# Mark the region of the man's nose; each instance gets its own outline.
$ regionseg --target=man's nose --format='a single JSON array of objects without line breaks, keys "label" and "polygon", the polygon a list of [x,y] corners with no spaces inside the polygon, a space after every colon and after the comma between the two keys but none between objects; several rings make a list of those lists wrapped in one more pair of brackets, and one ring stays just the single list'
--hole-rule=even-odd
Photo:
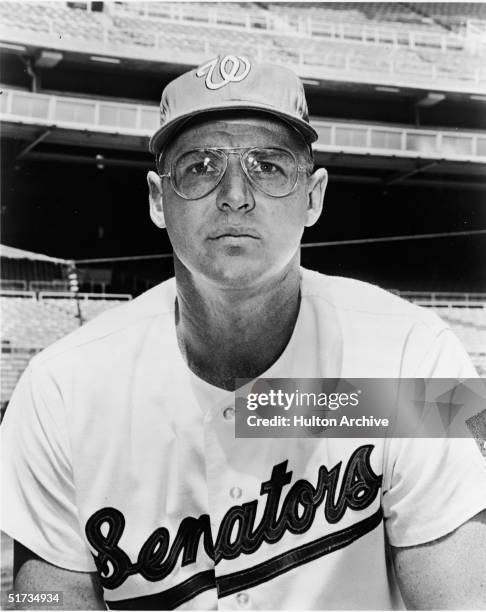
[{"label": "man's nose", "polygon": [[235,211],[249,212],[255,207],[255,203],[252,190],[247,177],[242,168],[238,156],[232,154],[229,158],[225,174],[219,186],[216,202],[217,208],[224,212]]}]

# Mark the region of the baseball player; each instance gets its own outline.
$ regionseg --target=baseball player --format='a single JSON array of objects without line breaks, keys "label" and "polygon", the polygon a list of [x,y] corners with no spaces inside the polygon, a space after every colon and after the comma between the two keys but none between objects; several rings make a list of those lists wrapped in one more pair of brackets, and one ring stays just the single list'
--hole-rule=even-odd
[{"label": "baseball player", "polygon": [[152,222],[168,232],[174,251],[175,276],[127,304],[105,313],[34,357],[15,391],[3,425],[3,529],[16,540],[16,591],[62,590],[66,609],[302,609],[485,608],[486,542],[486,467],[472,439],[235,439],[233,392],[238,378],[475,377],[475,372],[462,346],[445,324],[434,315],[364,282],[318,274],[300,267],[299,247],[304,228],[314,225],[321,214],[327,177],[324,168],[314,170],[310,145],[318,136],[309,123],[303,87],[292,71],[234,55],[217,57],[171,82],[161,96],[161,126],[149,142],[158,167],[147,174]]}]

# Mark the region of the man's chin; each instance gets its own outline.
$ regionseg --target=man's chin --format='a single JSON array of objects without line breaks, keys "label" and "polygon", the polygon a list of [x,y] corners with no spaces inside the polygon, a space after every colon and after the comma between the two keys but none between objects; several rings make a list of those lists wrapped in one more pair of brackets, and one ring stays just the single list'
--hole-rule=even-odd
[{"label": "man's chin", "polygon": [[240,290],[255,290],[263,285],[283,276],[294,266],[298,269],[300,262],[297,251],[293,256],[278,259],[265,257],[263,253],[237,256],[207,257],[203,255],[198,258],[192,258],[191,261],[175,258],[176,277],[181,283],[188,272],[193,282],[209,283],[219,290],[229,289]]},{"label": "man's chin", "polygon": [[267,270],[261,261],[229,261],[225,261],[218,265],[214,263],[205,270],[204,273],[208,280],[223,289],[243,289],[253,287],[264,280]]}]

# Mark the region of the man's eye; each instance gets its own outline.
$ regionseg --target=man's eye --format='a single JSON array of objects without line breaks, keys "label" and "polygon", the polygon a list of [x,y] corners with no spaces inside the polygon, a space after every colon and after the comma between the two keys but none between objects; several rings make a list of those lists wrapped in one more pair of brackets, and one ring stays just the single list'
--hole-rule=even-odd
[{"label": "man's eye", "polygon": [[201,162],[193,164],[187,168],[186,173],[199,176],[203,176],[215,173],[218,171],[216,167],[209,163],[205,162]]},{"label": "man's eye", "polygon": [[265,161],[256,161],[251,165],[251,170],[254,172],[266,174],[271,174],[279,172],[279,168],[271,162]]}]

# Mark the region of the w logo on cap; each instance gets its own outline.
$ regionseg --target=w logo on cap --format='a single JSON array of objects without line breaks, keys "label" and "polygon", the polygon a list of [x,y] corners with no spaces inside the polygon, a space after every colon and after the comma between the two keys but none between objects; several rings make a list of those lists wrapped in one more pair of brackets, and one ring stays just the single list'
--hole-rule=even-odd
[{"label": "w logo on cap", "polygon": [[[250,61],[244,56],[227,55],[221,58],[219,56],[199,67],[196,73],[197,78],[206,76],[205,83],[206,87],[211,90],[217,90],[232,82],[239,82],[246,78],[250,71],[251,67]],[[214,74],[217,67],[219,67],[219,71],[220,78]]]}]

